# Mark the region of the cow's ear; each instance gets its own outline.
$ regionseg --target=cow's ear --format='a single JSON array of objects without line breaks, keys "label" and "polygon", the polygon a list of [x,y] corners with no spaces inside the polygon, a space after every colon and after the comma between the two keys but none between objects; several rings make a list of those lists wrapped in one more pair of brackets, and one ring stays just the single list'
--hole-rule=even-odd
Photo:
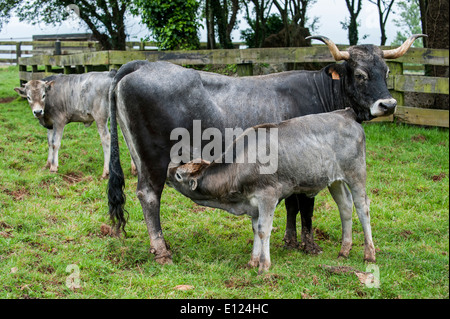
[{"label": "cow's ear", "polygon": [[22,97],[25,98],[27,98],[27,95],[24,87],[17,87],[13,89]]},{"label": "cow's ear", "polygon": [[325,71],[329,77],[330,76],[333,80],[340,80],[345,74],[345,68],[340,64],[334,64],[327,67],[326,67]]},{"label": "cow's ear", "polygon": [[47,82],[45,82],[45,87],[46,91],[50,90],[53,86],[54,84],[54,80]]},{"label": "cow's ear", "polygon": [[192,191],[194,191],[197,187],[197,180],[196,178],[192,178],[189,182],[189,186]]}]

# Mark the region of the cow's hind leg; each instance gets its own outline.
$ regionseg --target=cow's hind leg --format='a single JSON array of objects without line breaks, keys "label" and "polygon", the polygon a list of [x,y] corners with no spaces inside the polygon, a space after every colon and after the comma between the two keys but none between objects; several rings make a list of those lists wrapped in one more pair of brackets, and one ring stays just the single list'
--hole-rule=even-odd
[{"label": "cow's hind leg", "polygon": [[329,188],[331,194],[338,207],[341,219],[342,229],[342,242],[341,249],[339,253],[339,257],[343,257],[347,258],[349,254],[352,247],[352,215],[353,207],[352,196],[350,192],[345,183],[341,181],[337,181],[332,184]]},{"label": "cow's hind leg", "polygon": [[142,171],[138,170],[138,176],[137,197],[139,198],[143,212],[151,244],[150,252],[155,254],[155,260],[161,264],[172,264],[172,255],[164,239],[160,221],[160,200],[165,181],[165,177],[153,178],[152,182],[152,175],[142,174]]}]

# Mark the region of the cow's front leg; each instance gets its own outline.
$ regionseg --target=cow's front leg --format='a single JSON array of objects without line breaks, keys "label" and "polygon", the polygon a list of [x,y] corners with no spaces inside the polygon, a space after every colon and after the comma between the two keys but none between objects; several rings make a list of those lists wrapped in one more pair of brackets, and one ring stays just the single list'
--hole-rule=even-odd
[{"label": "cow's front leg", "polygon": [[56,127],[54,126],[53,130],[53,134],[51,138],[52,150],[52,158],[50,164],[50,172],[54,173],[58,171],[59,162],[58,161],[58,155],[61,144],[62,137],[64,129],[64,125],[61,125]]},{"label": "cow's front leg", "polygon": [[104,163],[102,176],[103,180],[109,176],[109,168],[110,152],[110,148],[111,142],[110,133],[107,126],[103,121],[99,120],[100,121],[96,121],[97,129],[100,136],[104,155]]},{"label": "cow's front leg", "polygon": [[301,218],[301,223],[302,227],[301,232],[301,249],[307,253],[312,254],[319,254],[323,251],[321,247],[315,242],[314,237],[314,230],[312,224],[312,220],[314,209],[314,204],[315,198],[306,196],[306,194],[297,194],[297,196]]},{"label": "cow's front leg", "polygon": [[142,207],[145,220],[146,223],[151,245],[150,252],[154,254],[157,262],[161,264],[172,264],[172,255],[164,239],[160,222],[160,199],[165,179],[162,180],[162,185],[154,186],[148,181],[149,177],[142,176],[138,170],[138,177],[137,196],[139,199]]},{"label": "cow's front leg", "polygon": [[[285,242],[285,247],[290,248],[297,248],[300,246],[304,252],[311,254],[321,254],[322,249],[314,240],[312,221],[314,206],[314,198],[307,197],[305,194],[295,194],[285,199],[285,203],[287,214],[286,232],[283,239]],[[296,221],[296,216],[300,210],[301,216],[301,245],[297,242]]]},{"label": "cow's front leg", "polygon": [[47,133],[48,151],[48,156],[45,168],[50,168],[53,160],[53,134],[54,134],[52,129],[48,129]]},{"label": "cow's front leg", "polygon": [[259,267],[258,274],[261,274],[265,272],[269,269],[271,265],[270,252],[270,238],[272,227],[275,208],[276,208],[277,200],[271,200],[270,195],[259,201],[258,207],[259,213],[257,232],[261,242],[261,251],[259,263]]},{"label": "cow's front leg", "polygon": [[297,215],[299,211],[299,207],[298,203],[297,196],[294,194],[285,199],[285,204],[287,215],[286,227],[285,234],[283,239],[286,248],[298,248],[299,244],[297,240],[296,221]]}]

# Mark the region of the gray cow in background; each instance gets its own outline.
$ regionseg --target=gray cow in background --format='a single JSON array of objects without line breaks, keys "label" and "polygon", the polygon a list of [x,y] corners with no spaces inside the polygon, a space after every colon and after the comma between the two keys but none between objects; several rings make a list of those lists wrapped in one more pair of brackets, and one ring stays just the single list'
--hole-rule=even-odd
[{"label": "gray cow in background", "polygon": [[108,94],[110,85],[117,70],[112,70],[108,72],[92,72],[83,74],[57,75],[51,76],[41,80],[33,80],[26,83],[24,87],[19,87],[14,89],[19,95],[27,99],[31,107],[32,112],[42,126],[48,129],[47,133],[49,149],[46,167],[50,168],[50,172],[58,172],[58,154],[65,125],[71,122],[83,122],[87,128],[95,121],[100,136],[104,154],[104,165],[102,178],[108,177],[109,173],[110,145],[110,135],[107,124],[109,116],[109,99]]},{"label": "gray cow in background", "polygon": [[[280,201],[294,194],[303,193],[312,197],[327,187],[338,206],[342,224],[342,244],[339,256],[348,257],[352,244],[352,214],[353,202],[363,228],[365,241],[364,260],[375,263],[375,250],[372,239],[369,211],[369,201],[366,192],[365,134],[361,125],[356,122],[357,115],[351,108],[343,110],[294,118],[275,124],[266,124],[255,126],[244,131],[224,153],[211,163],[204,161],[194,161],[168,170],[168,184],[200,205],[223,209],[235,215],[247,214],[251,216],[254,235],[253,247],[249,267],[259,267],[259,273],[267,271],[271,265],[269,244],[275,208]],[[250,158],[250,154],[270,154],[275,145],[277,161],[276,170],[267,173],[262,173],[267,166],[259,158],[255,161],[245,160]],[[276,130],[278,138],[275,142],[268,138],[266,130]],[[239,151],[238,145],[245,137],[249,142]],[[251,144],[249,137],[256,132],[256,140]],[[233,158],[232,163],[228,162],[226,158]],[[263,135],[259,133],[263,129]]]}]

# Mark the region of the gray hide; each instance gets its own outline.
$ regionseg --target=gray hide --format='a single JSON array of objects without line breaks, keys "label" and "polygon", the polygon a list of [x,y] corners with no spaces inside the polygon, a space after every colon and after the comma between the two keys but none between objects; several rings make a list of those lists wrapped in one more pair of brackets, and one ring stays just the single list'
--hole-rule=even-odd
[{"label": "gray hide", "polygon": [[[260,273],[267,270],[270,266],[269,242],[275,207],[281,200],[297,193],[304,193],[312,197],[327,186],[339,208],[342,224],[342,247],[339,255],[348,257],[352,243],[351,229],[352,201],[355,205],[357,213],[363,227],[365,239],[364,260],[375,262],[375,251],[372,239],[369,212],[369,200],[366,194],[365,135],[362,126],[356,122],[356,114],[351,108],[332,112],[295,118],[276,124],[264,124],[248,129],[217,159],[211,163],[203,161],[199,163],[190,162],[184,165],[168,169],[168,183],[183,194],[201,205],[223,209],[235,215],[247,214],[251,216],[254,234],[254,245],[249,265],[255,267],[259,265]],[[261,174],[261,169],[264,165],[258,160],[254,163],[239,163],[236,144],[241,139],[260,128],[266,128],[267,132],[274,129],[278,129],[278,160],[276,172],[271,174]],[[258,145],[258,151],[268,155],[273,147],[268,136],[257,135],[258,144],[261,138],[265,138],[265,143]],[[256,150],[249,142],[244,148],[244,157],[249,159],[248,154]],[[227,164],[225,159],[228,152],[233,152],[234,163]],[[265,149],[261,150],[259,145],[264,145]]]},{"label": "gray hide", "polygon": [[14,89],[18,94],[27,99],[31,107],[33,115],[38,118],[41,125],[48,129],[47,133],[49,149],[46,167],[55,173],[58,169],[58,154],[65,125],[71,122],[82,122],[89,127],[95,120],[100,137],[104,154],[104,165],[102,177],[106,178],[109,174],[110,146],[110,135],[107,124],[109,116],[109,101],[108,97],[109,87],[116,71],[106,72],[92,72],[83,74],[63,75],[50,76],[42,80],[33,80],[26,83],[24,87]]}]

